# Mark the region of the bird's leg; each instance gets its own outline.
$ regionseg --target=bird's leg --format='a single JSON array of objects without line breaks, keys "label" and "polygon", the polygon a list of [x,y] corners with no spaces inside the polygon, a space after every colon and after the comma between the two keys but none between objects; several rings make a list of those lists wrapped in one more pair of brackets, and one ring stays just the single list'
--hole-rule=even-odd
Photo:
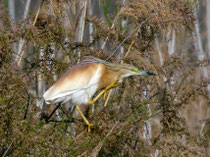
[{"label": "bird's leg", "polygon": [[104,94],[104,91],[102,91],[92,100],[88,100],[88,104],[90,105],[94,103],[100,96]]},{"label": "bird's leg", "polygon": [[109,89],[117,86],[118,78],[117,80],[113,82],[113,83],[108,86],[97,95],[93,100],[89,100],[88,103],[90,105],[94,103],[100,96],[104,94],[104,97],[103,97],[105,100],[107,90]]},{"label": "bird's leg", "polygon": [[112,88],[117,86],[118,79],[104,89],[103,92],[104,90],[104,95],[103,97],[105,100],[107,91],[108,90]]},{"label": "bird's leg", "polygon": [[87,124],[88,128],[88,132],[92,131],[91,130],[91,127],[94,125],[88,122],[88,121],[82,112],[79,107],[79,105],[76,105],[76,108],[79,113],[83,119],[86,124]]}]

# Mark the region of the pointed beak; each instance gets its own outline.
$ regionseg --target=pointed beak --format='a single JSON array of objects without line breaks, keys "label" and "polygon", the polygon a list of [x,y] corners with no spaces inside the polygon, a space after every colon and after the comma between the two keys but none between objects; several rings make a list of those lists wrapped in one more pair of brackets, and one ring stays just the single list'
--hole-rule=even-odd
[{"label": "pointed beak", "polygon": [[155,76],[157,74],[150,72],[149,72],[139,69],[138,71],[139,75],[151,75]]}]

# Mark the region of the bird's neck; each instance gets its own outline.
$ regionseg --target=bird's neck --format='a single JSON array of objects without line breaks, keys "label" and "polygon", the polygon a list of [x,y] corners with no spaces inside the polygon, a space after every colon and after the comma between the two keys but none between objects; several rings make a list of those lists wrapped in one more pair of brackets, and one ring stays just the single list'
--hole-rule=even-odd
[{"label": "bird's neck", "polygon": [[106,67],[107,66],[102,66],[101,76],[99,84],[98,89],[104,88],[108,86],[117,80],[120,79],[119,81],[121,81],[121,80],[119,76],[121,75],[119,71],[114,71]]}]

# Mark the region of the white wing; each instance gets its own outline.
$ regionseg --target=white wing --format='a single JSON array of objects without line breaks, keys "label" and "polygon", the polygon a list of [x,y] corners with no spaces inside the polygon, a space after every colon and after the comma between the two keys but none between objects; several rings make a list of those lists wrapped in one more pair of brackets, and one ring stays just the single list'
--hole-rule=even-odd
[{"label": "white wing", "polygon": [[[91,70],[84,69],[79,71],[79,73],[76,72],[70,73],[67,75],[66,75],[57,82],[49,89],[45,92],[43,96],[46,102],[47,103],[55,101],[55,100],[60,98],[69,96],[79,91],[83,90],[87,90],[98,83],[101,75],[101,67],[96,64],[97,66],[95,71]],[[93,77],[94,75],[95,76],[97,77]],[[94,82],[93,79],[93,78],[94,78]]]}]

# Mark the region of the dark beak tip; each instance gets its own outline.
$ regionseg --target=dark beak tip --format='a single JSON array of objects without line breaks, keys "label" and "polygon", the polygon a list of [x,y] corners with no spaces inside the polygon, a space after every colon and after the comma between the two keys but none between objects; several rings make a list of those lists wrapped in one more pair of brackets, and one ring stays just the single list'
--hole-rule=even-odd
[{"label": "dark beak tip", "polygon": [[150,72],[145,72],[149,75],[153,75],[153,76],[157,75],[157,74]]}]

